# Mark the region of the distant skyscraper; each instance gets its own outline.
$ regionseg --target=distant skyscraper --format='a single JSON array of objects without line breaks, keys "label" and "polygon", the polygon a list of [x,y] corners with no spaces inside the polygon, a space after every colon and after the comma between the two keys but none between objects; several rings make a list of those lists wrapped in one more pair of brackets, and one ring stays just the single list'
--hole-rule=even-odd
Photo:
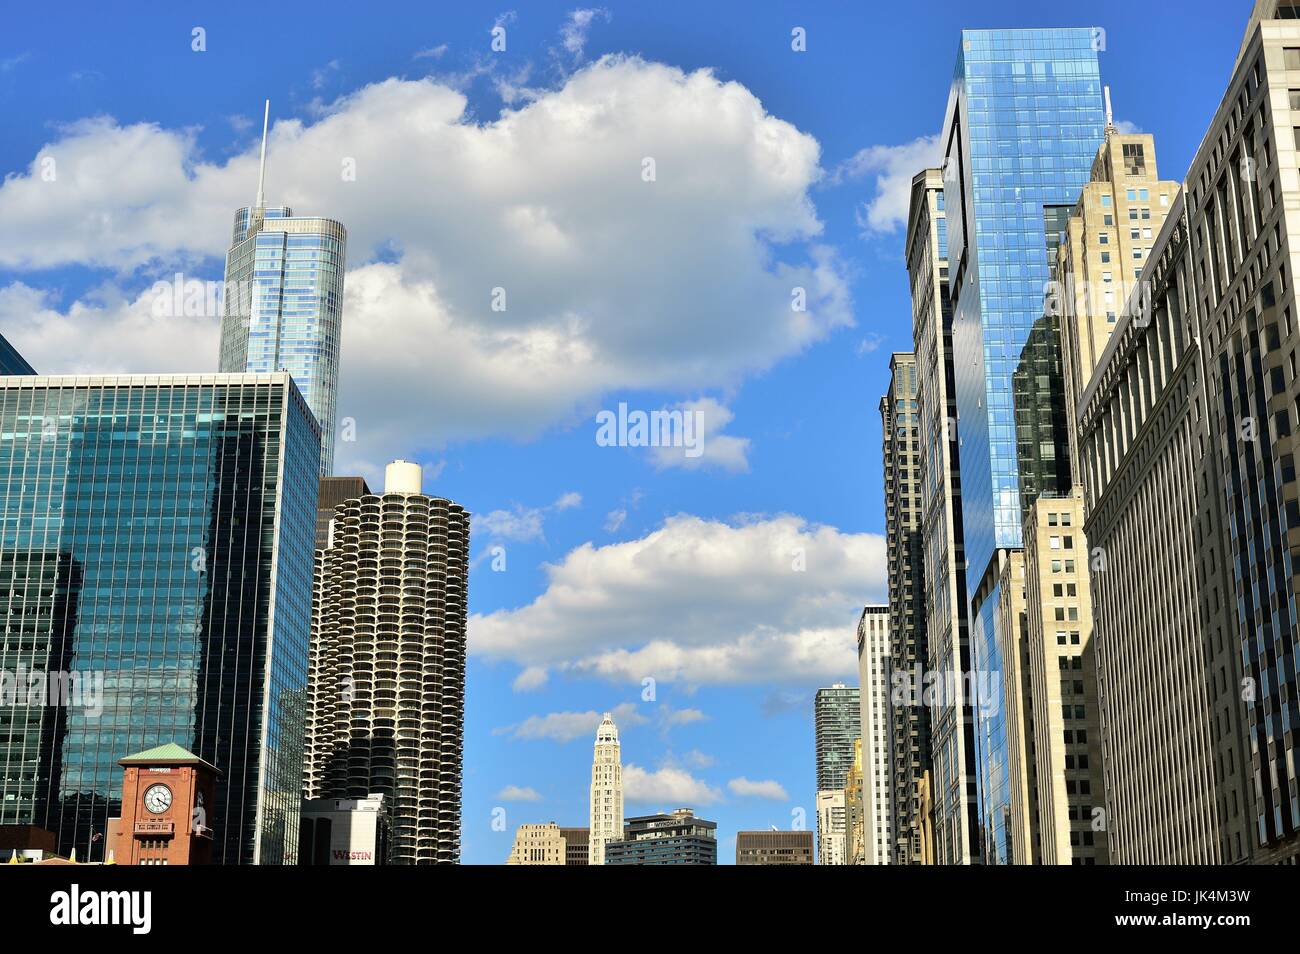
[{"label": "distant skyscraper", "polygon": [[608,842],[622,838],[624,825],[620,745],[616,726],[610,713],[605,713],[597,730],[593,759],[590,792],[589,865],[602,865],[606,863],[605,849]]},{"label": "distant skyscraper", "polygon": [[255,205],[236,210],[231,246],[226,257],[224,310],[221,333],[220,370],[234,372],[290,371],[321,426],[322,440],[319,474],[329,475],[333,467],[347,230],[336,220],[317,217],[295,217],[287,206],[264,206],[266,123],[264,119],[261,168]]},{"label": "distant skyscraper", "polygon": [[507,865],[542,866],[580,866],[588,864],[588,828],[564,828],[553,822],[543,824],[524,824],[519,826]]},{"label": "distant skyscraper", "polygon": [[82,697],[82,705],[10,707],[0,720],[0,824],[35,824],[57,833],[60,853],[102,861],[108,818],[121,815],[122,758],[173,743],[221,771],[208,812],[214,863],[292,864],[296,862],[311,591],[310,556],[320,444],[316,421],[287,373],[223,375],[25,376],[0,387],[0,546],[0,672],[66,672],[80,683],[102,679],[100,702]]},{"label": "distant skyscraper", "polygon": [[4,337],[0,334],[0,375],[27,375],[36,373],[32,367]]},{"label": "distant skyscraper", "polygon": [[816,778],[818,790],[842,789],[853,757],[853,742],[860,734],[859,688],[837,683],[830,687],[817,690],[814,701],[816,758],[817,764]]},{"label": "distant skyscraper", "polygon": [[813,865],[813,832],[808,830],[756,830],[752,831],[737,831],[735,864],[740,865]]},{"label": "distant skyscraper", "polygon": [[816,795],[817,827],[817,863],[823,865],[844,865],[846,861],[847,840],[846,835],[846,801],[844,788],[818,791]]},{"label": "distant skyscraper", "polygon": [[[927,661],[923,540],[921,528],[921,451],[917,387],[917,365],[914,353],[896,352],[891,356],[891,382],[879,405],[882,422],[886,533],[890,618],[890,673],[904,674],[919,682],[921,669]],[[920,699],[897,700],[891,711],[892,747],[892,862],[907,864],[919,862],[919,800],[918,783],[930,764],[928,710]]]},{"label": "distant skyscraper", "polygon": [[866,811],[867,805],[864,788],[861,738],[854,740],[854,759],[850,769],[845,788],[845,834],[846,840],[845,863],[849,865],[867,864],[866,835]]},{"label": "distant skyscraper", "polygon": [[561,866],[566,864],[566,847],[564,838],[557,823],[551,822],[542,824],[523,824],[518,827],[514,843],[506,865],[542,866]]},{"label": "distant skyscraper", "polygon": [[[859,738],[861,719],[858,688],[839,683],[817,690],[814,702],[817,794],[818,804],[818,859],[833,857],[840,859],[832,863],[842,864],[844,853],[844,791],[853,759],[854,740]],[[834,820],[834,827],[828,830],[823,823],[823,817]],[[823,813],[823,800],[827,807]]]},{"label": "distant skyscraper", "polygon": [[892,864],[892,788],[890,780],[893,741],[891,728],[889,606],[869,605],[864,608],[857,627],[861,748],[861,764],[863,795],[864,864]]},{"label": "distant skyscraper", "polygon": [[604,846],[604,865],[717,865],[716,823],[696,817],[690,808],[679,808],[670,813],[628,818],[621,838],[607,842]]},{"label": "distant skyscraper", "polygon": [[469,529],[470,515],[454,501],[422,494],[420,465],[398,460],[386,469],[384,493],[345,500],[336,506],[329,548],[317,549],[304,776],[307,798],[361,798],[377,792],[392,804],[393,821],[390,864],[454,863],[459,862]]},{"label": "distant skyscraper", "polygon": [[[1049,273],[1049,237],[1064,207],[1075,203],[1103,137],[1104,116],[1095,29],[1066,29],[963,31],[942,135],[955,380],[961,450],[961,493],[973,670],[1000,680],[1003,637],[997,630],[998,585],[1005,560],[998,551],[1022,547],[1021,503],[1011,379],[1032,325],[1041,317]],[[982,857],[987,864],[1011,862],[1009,775],[1005,717],[999,700],[987,699],[976,708]]]},{"label": "distant skyscraper", "polygon": [[912,299],[920,453],[920,502],[927,668],[942,689],[930,707],[930,747],[932,767],[934,855],[939,864],[967,864],[979,859],[980,844],[977,819],[973,698],[967,688],[971,672],[964,542],[961,508],[960,448],[958,438],[951,308],[948,278],[947,222],[941,170],[928,168],[913,178],[906,247]]},{"label": "distant skyscraper", "polygon": [[316,545],[316,549],[325,549],[329,542],[329,525],[334,519],[336,506],[345,501],[369,496],[371,491],[363,477],[330,477],[321,477],[318,503]]}]

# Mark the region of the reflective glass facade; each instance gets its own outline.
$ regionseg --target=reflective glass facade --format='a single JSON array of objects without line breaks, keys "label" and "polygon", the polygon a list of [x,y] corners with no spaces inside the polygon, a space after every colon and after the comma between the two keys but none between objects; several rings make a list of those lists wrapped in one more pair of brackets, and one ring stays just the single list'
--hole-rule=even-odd
[{"label": "reflective glass facade", "polygon": [[208,824],[215,829],[214,863],[293,863],[296,856],[319,443],[316,422],[287,373],[267,375],[0,377],[0,672],[65,673],[101,691],[72,705],[49,705],[50,698],[0,706],[0,824],[35,824],[57,833],[59,853],[100,861],[108,819],[120,814],[121,757],[173,741],[222,770]]},{"label": "reflective glass facade", "polygon": [[980,853],[985,864],[1012,864],[1011,803],[1012,799],[1006,717],[1003,688],[1003,668],[1000,647],[1000,582],[995,581],[991,589],[981,597],[978,613],[972,616],[971,642],[978,678],[972,681],[975,688],[976,757],[978,765],[977,811],[980,831]]},{"label": "reflective glass facade", "polygon": [[1068,29],[963,31],[944,128],[946,217],[949,231],[949,273],[954,313],[955,368],[962,469],[962,495],[969,592],[975,592],[997,548],[1021,546],[1021,517],[1012,377],[1033,324],[1041,315],[1050,262],[1045,207],[1075,204],[1103,138],[1105,119],[1097,53],[1100,34],[1090,28]]},{"label": "reflective glass facade", "polygon": [[15,348],[0,334],[0,375],[35,374],[34,370]]},{"label": "reflective glass facade", "polygon": [[294,216],[288,207],[238,209],[226,264],[220,371],[264,373],[288,370],[322,427],[320,475],[332,473],[335,430],[346,241],[346,229],[333,219]]}]

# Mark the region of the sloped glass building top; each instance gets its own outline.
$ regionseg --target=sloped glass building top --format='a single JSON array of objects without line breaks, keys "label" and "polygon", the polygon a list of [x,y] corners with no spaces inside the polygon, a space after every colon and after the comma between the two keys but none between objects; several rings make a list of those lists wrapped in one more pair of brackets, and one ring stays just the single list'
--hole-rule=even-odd
[{"label": "sloped glass building top", "polygon": [[1033,324],[1041,317],[1049,267],[1045,207],[1074,205],[1104,135],[1105,115],[1097,54],[1105,35],[1091,28],[963,31],[943,132],[944,172],[954,319],[954,350],[962,466],[962,488],[969,591],[975,593],[996,549],[1021,546],[1020,499],[1012,377]]}]

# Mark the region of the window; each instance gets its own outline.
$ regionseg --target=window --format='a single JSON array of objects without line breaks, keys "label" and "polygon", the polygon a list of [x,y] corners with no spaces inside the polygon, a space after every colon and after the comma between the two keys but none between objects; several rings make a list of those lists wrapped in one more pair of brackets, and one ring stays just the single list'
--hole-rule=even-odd
[{"label": "window", "polygon": [[1142,175],[1145,171],[1144,148],[1140,143],[1123,144],[1123,157],[1126,175],[1133,176]]},{"label": "window", "polygon": [[1300,48],[1284,48],[1283,52],[1284,68],[1288,70],[1300,70]]},{"label": "window", "polygon": [[1109,234],[1105,232],[1100,232],[1098,235],[1098,243],[1101,245],[1109,245]]},{"label": "window", "polygon": [[1110,207],[1112,204],[1112,197],[1109,195],[1103,195],[1101,198],[1101,205],[1104,207]]}]

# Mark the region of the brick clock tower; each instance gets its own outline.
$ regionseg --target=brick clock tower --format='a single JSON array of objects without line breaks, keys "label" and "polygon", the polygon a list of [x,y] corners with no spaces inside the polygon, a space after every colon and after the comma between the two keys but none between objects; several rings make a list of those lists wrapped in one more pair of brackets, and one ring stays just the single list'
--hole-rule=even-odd
[{"label": "brick clock tower", "polygon": [[122,816],[109,822],[109,846],[115,863],[126,865],[207,865],[211,860],[214,792],[219,770],[176,744],[170,743],[119,760],[125,771],[121,802]]}]

